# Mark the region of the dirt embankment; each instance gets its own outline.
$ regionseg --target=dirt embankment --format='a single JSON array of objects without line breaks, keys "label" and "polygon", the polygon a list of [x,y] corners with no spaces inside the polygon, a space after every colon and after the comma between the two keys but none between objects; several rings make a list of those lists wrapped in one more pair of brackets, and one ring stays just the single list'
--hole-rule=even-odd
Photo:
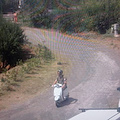
[{"label": "dirt embankment", "polygon": [[106,46],[106,47],[110,47],[110,48],[115,50],[116,52],[120,52],[120,34],[119,37],[114,37],[114,35],[112,34],[106,34],[102,35],[94,32],[87,32],[89,33],[84,33],[74,34],[74,36],[82,37],[82,38],[86,40],[95,42]]},{"label": "dirt embankment", "polygon": [[98,35],[97,39],[100,43],[112,48],[113,49],[117,52],[120,52],[120,36],[118,37],[114,37],[113,35],[109,36],[110,35],[106,36],[108,35]]}]

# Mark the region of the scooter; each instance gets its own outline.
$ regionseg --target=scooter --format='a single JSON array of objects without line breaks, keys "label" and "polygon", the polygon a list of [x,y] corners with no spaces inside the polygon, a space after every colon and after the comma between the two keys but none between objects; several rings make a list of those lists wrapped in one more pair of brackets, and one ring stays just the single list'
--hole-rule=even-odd
[{"label": "scooter", "polygon": [[69,97],[69,93],[67,87],[66,89],[62,91],[62,84],[56,83],[57,84],[53,85],[54,89],[54,98],[56,106],[56,107],[60,107],[62,102],[68,99]]}]

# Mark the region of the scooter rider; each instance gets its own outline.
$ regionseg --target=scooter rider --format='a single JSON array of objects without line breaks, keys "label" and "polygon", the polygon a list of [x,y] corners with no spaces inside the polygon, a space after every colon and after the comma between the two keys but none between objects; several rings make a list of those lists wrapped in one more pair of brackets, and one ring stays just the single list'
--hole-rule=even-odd
[{"label": "scooter rider", "polygon": [[67,79],[64,78],[63,71],[62,70],[58,70],[57,73],[58,74],[57,78],[54,82],[52,86],[53,88],[54,86],[54,93],[53,91],[54,95],[54,98],[56,106],[56,107],[60,107],[62,102],[68,99],[69,97],[69,93],[67,87]]},{"label": "scooter rider", "polygon": [[62,90],[65,90],[67,87],[67,80],[68,79],[64,78],[63,71],[62,70],[58,70],[57,73],[58,74],[57,78],[54,82],[53,85],[57,83],[62,84]]}]

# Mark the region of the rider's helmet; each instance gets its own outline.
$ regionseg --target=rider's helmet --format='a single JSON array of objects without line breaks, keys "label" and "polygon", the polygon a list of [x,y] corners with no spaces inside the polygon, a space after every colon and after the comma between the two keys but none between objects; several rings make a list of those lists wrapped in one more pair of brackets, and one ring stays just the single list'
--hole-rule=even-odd
[{"label": "rider's helmet", "polygon": [[58,70],[59,75],[61,76],[63,73],[63,71],[62,70]]}]

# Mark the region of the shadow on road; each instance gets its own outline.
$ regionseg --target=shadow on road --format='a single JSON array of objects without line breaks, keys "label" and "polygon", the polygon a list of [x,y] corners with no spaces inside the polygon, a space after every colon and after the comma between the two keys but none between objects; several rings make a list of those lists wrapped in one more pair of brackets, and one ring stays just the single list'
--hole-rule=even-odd
[{"label": "shadow on road", "polygon": [[120,87],[118,87],[117,90],[120,91]]},{"label": "shadow on road", "polygon": [[70,96],[67,100],[61,103],[61,107],[72,104],[75,104],[78,100],[71,97]]}]

